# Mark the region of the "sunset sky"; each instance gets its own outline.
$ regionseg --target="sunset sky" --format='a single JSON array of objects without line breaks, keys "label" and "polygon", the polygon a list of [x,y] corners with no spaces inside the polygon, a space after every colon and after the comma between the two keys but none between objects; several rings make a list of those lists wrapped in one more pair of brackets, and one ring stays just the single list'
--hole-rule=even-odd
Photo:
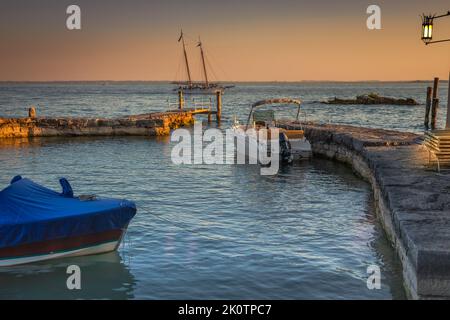
[{"label": "sunset sky", "polygon": [[[408,80],[431,79],[436,76],[447,79],[450,66],[450,42],[426,46],[420,40],[420,13],[444,13],[450,10],[449,0],[406,0],[374,1],[346,0],[340,1],[264,0],[163,0],[69,0],[0,0],[0,81],[133,80],[180,80],[181,47],[177,41],[181,27],[190,37],[188,47],[194,75],[200,79],[199,54],[194,42],[200,34],[217,78],[228,81],[281,81],[326,80],[348,81],[367,80]],[[66,7],[71,4],[80,5],[82,12],[82,31],[70,31],[66,29]],[[382,30],[368,30],[366,9],[371,4],[380,5],[382,12]],[[450,38],[450,17],[435,22],[435,38]]]}]

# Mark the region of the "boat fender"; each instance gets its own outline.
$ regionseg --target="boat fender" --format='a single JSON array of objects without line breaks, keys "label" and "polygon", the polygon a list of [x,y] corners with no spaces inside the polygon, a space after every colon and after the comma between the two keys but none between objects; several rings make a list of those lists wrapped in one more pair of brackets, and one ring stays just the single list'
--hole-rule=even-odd
[{"label": "boat fender", "polygon": [[66,178],[60,178],[59,181],[62,188],[63,193],[62,191],[61,195],[68,198],[73,198],[74,196],[73,190],[70,184]]},{"label": "boat fender", "polygon": [[14,184],[14,183],[19,181],[23,179],[22,178],[20,175],[15,176],[11,181],[10,184]]}]

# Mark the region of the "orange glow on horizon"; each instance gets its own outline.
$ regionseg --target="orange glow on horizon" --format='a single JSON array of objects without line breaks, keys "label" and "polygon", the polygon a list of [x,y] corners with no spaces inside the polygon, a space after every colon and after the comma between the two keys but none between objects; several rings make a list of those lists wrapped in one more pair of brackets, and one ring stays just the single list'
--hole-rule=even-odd
[{"label": "orange glow on horizon", "polygon": [[[300,14],[298,18],[251,19],[232,21],[228,24],[212,24],[207,28],[189,22],[184,30],[195,39],[200,33],[207,54],[218,78],[212,80],[235,81],[285,81],[322,80],[345,81],[380,80],[417,80],[430,79],[436,76],[446,79],[450,68],[450,43],[430,46],[425,46],[421,40],[421,22],[419,16],[421,8],[415,8],[401,14],[385,7],[382,12],[382,30],[371,31],[366,28],[364,6],[360,6],[361,16],[308,17]],[[110,30],[90,29],[89,24],[81,31],[56,30],[45,28],[23,28],[9,32],[5,30],[0,31],[1,41],[0,80],[4,81],[139,80],[174,80],[180,60],[181,49],[177,41],[179,26],[161,25],[155,30],[150,21],[148,26],[142,25]],[[201,75],[198,69],[199,54],[192,39],[188,48],[195,78],[199,79]],[[434,38],[450,36],[450,18],[434,27]]]}]

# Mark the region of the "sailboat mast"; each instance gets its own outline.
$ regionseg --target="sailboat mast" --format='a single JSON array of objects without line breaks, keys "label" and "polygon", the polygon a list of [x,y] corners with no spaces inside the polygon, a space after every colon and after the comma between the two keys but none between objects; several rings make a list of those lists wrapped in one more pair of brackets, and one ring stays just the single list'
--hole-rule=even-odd
[{"label": "sailboat mast", "polygon": [[179,42],[181,40],[182,42],[184,55],[186,67],[187,72],[188,76],[188,82],[190,87],[192,86],[192,82],[190,70],[186,49],[184,38],[184,35],[182,30]]},{"label": "sailboat mast", "polygon": [[205,80],[205,87],[208,87],[209,85],[208,77],[207,73],[205,60],[204,53],[201,41],[199,37],[199,42],[198,46],[200,47],[202,61],[204,74]]}]

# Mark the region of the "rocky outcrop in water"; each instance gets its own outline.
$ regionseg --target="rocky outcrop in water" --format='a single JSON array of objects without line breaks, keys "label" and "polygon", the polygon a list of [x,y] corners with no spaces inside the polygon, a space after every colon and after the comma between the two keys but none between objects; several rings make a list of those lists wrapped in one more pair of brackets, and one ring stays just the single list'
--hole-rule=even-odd
[{"label": "rocky outcrop in water", "polygon": [[379,95],[375,93],[368,94],[362,95],[356,97],[356,99],[341,99],[336,97],[333,99],[322,102],[325,104],[331,104],[352,105],[358,105],[356,104],[363,105],[418,105],[419,103],[415,100],[411,98],[398,98],[384,97]]}]

